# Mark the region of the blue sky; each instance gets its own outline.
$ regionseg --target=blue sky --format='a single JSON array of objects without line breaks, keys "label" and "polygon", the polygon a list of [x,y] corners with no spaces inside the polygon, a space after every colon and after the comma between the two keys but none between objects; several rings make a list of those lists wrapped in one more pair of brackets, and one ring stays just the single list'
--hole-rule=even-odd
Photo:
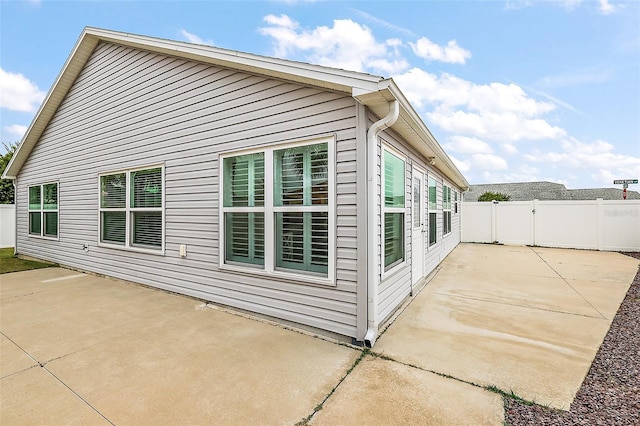
[{"label": "blue sky", "polygon": [[0,1],[0,129],[2,143],[18,141],[30,123],[85,25],[170,39],[202,43],[235,50],[304,61],[393,77],[446,151],[471,184],[546,180],[563,183],[570,188],[613,187],[613,179],[640,178],[640,3],[611,0],[503,1],[265,1],[253,2],[175,1]]}]

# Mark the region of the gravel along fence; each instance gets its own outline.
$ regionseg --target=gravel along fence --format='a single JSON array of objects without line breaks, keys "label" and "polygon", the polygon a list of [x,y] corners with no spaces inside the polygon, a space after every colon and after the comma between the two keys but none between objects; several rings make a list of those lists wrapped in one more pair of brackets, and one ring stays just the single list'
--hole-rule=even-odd
[{"label": "gravel along fence", "polygon": [[[606,336],[596,355],[589,371],[568,411],[548,408],[536,405],[528,405],[524,402],[505,397],[505,423],[513,426],[534,425],[640,425],[640,270],[639,270],[618,311]],[[640,252],[624,253],[640,260]]]}]

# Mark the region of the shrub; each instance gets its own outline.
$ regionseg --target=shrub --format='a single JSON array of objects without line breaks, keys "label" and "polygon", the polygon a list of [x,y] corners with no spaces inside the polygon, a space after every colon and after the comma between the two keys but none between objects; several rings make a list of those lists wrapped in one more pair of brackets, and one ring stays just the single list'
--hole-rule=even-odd
[{"label": "shrub", "polygon": [[510,200],[510,196],[506,194],[488,191],[478,196],[478,201],[482,202],[493,201],[493,200],[498,201],[508,201]]}]

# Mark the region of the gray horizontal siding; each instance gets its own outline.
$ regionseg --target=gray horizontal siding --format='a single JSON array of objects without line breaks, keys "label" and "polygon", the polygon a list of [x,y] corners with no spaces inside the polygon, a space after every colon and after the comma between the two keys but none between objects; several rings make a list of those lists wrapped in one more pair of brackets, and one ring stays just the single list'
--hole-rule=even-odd
[{"label": "gray horizontal siding", "polygon": [[[18,178],[18,251],[73,267],[161,288],[353,337],[356,333],[358,263],[356,189],[356,140],[355,101],[349,96],[184,60],[102,43],[96,49],[26,162]],[[219,269],[218,154],[225,152],[314,137],[327,134],[336,134],[337,180],[337,238],[336,287],[328,287],[250,274],[231,272]],[[98,173],[143,166],[165,164],[165,256],[141,253],[98,246]],[[59,181],[60,225],[58,242],[27,236],[27,186],[53,180]],[[188,258],[179,258],[179,244],[187,244]],[[82,250],[83,243],[90,245],[87,252]]]},{"label": "gray horizontal siding", "polygon": [[[441,173],[428,163],[428,161],[414,150],[391,129],[387,129],[381,133],[381,139],[387,144],[406,156],[407,165],[406,169],[405,190],[406,205],[405,214],[405,223],[406,263],[404,267],[393,270],[391,274],[383,274],[379,287],[378,320],[382,321],[387,319],[412,292],[412,278],[411,274],[412,258],[412,176],[413,168],[416,167],[436,179],[437,197],[437,243],[429,247],[428,234],[425,239],[424,256],[423,260],[425,275],[433,271],[438,265],[457,245],[460,241],[460,224],[459,215],[453,215],[453,195],[452,199],[452,231],[448,234],[443,236],[443,225],[442,202],[443,182],[454,189],[460,191],[452,183],[445,180]],[[378,226],[380,229],[380,219],[381,201],[378,197]],[[382,251],[381,242],[378,236],[378,254]],[[378,171],[380,180],[380,155],[378,161]]]}]

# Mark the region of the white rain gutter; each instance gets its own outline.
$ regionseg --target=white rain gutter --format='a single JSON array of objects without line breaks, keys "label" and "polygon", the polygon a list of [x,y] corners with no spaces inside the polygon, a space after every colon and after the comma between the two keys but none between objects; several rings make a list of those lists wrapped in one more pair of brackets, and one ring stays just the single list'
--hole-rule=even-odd
[{"label": "white rain gutter", "polygon": [[377,339],[378,331],[377,311],[378,305],[377,242],[377,174],[377,158],[378,152],[377,148],[378,136],[381,131],[394,125],[399,115],[399,103],[396,99],[389,103],[389,112],[387,116],[372,124],[367,133],[368,161],[368,213],[367,276],[367,331],[364,338],[365,346],[372,347]]}]

